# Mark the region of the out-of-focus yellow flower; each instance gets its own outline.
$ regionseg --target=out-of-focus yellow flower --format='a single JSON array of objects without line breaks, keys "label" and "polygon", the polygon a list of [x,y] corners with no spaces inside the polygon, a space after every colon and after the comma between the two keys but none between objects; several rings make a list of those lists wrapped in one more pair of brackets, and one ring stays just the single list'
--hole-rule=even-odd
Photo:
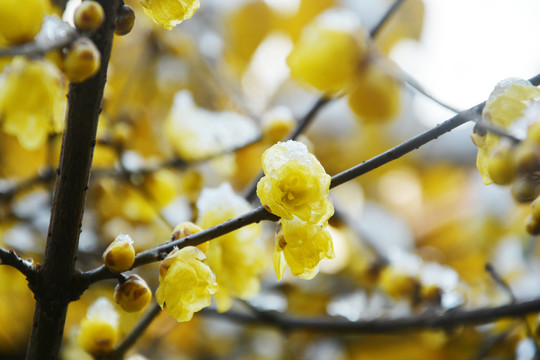
[{"label": "out-of-focus yellow flower", "polygon": [[160,25],[169,30],[183,21],[192,17],[194,13],[200,6],[199,0],[139,0],[146,15],[152,19],[156,24]]},{"label": "out-of-focus yellow flower", "polygon": [[333,207],[327,198],[331,179],[314,155],[310,154],[304,144],[292,140],[276,144],[264,152],[262,160],[265,176],[260,180],[257,186],[257,192],[262,204],[268,207],[272,213],[286,220],[293,220],[294,216],[314,224],[321,224],[327,221],[333,214]]},{"label": "out-of-focus yellow flower", "polygon": [[95,356],[106,355],[113,351],[118,339],[118,315],[109,301],[105,298],[99,298],[88,310],[86,318],[82,320],[77,338],[77,344],[87,352]]},{"label": "out-of-focus yellow flower", "polygon": [[0,116],[3,120],[3,130],[10,135],[16,136],[21,145],[28,150],[36,149],[45,143],[48,134],[62,132],[64,125],[65,95],[65,87],[59,70],[51,62],[44,60],[31,61],[22,56],[14,58],[10,66],[6,68],[0,78]]},{"label": "out-of-focus yellow flower", "polygon": [[194,313],[210,305],[211,297],[218,289],[214,274],[210,268],[201,261],[205,259],[205,255],[195,247],[188,246],[179,250],[175,250],[165,258],[160,267],[160,271],[159,280],[160,284],[155,294],[157,303],[162,307],[166,306],[169,314],[180,322],[190,321]]},{"label": "out-of-focus yellow flower", "polygon": [[0,26],[0,39],[3,38],[10,44],[18,44],[30,41],[37,35],[41,28],[48,5],[48,0],[26,0],[22,1],[16,0],[0,0]]},{"label": "out-of-focus yellow flower", "polygon": [[294,127],[296,122],[290,109],[285,107],[277,107],[264,114],[262,121],[262,135],[263,141],[273,144],[283,139],[291,132]]},{"label": "out-of-focus yellow flower", "polygon": [[349,27],[344,25],[347,21],[336,24],[337,20],[332,16],[330,21],[319,18],[305,28],[298,42],[287,59],[292,78],[302,83],[306,83],[323,92],[332,94],[347,91],[351,88],[355,74],[361,67],[361,63],[367,52],[367,43],[365,34],[358,28]]},{"label": "out-of-focus yellow flower", "polygon": [[[259,292],[260,286],[259,276],[266,263],[266,259],[262,250],[256,245],[255,240],[260,234],[261,228],[260,224],[251,224],[240,229],[212,240],[206,254],[206,263],[215,272],[219,290],[214,294],[217,304],[218,311],[223,312],[228,310],[232,304],[232,298],[236,297],[246,300],[251,298]],[[208,228],[245,213],[251,210],[250,205],[240,196],[235,194],[228,182],[215,189],[204,189],[197,203],[199,214],[199,223],[202,228]]]},{"label": "out-of-focus yellow flower", "polygon": [[355,114],[361,118],[364,122],[382,122],[392,120],[398,115],[401,108],[401,82],[393,75],[393,64],[388,60],[378,60],[369,63],[365,69],[356,78],[356,82],[348,97],[349,105]]},{"label": "out-of-focus yellow flower", "polygon": [[275,270],[278,280],[281,280],[286,266],[288,264],[292,274],[304,279],[311,279],[316,276],[319,270],[318,264],[322,259],[326,258],[330,259],[334,257],[332,237],[326,227],[326,223],[322,226],[308,223],[296,218],[292,220],[282,220],[282,231],[278,231],[275,238],[275,250],[273,260]]}]

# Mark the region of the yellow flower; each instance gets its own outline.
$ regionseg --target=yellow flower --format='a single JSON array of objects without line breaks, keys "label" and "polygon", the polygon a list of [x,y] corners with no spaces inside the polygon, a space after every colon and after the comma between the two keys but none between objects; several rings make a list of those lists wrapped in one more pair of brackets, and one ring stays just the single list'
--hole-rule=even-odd
[{"label": "yellow flower", "polygon": [[[524,79],[510,78],[499,82],[486,102],[482,115],[482,121],[492,123],[499,127],[506,129],[512,127],[518,131],[528,126],[529,120],[526,115],[527,110],[540,96],[540,90]],[[494,182],[488,168],[491,159],[499,147],[500,137],[492,132],[488,132],[484,135],[472,134],[473,142],[478,146],[477,163],[477,167],[482,176],[484,184],[488,185]]]},{"label": "yellow flower", "polygon": [[109,270],[120,273],[129,270],[133,265],[135,258],[135,250],[133,245],[133,241],[129,235],[123,234],[119,234],[116,238],[106,249],[102,255],[104,263]]},{"label": "yellow flower", "polygon": [[160,284],[155,294],[157,303],[162,307],[166,306],[169,314],[180,322],[190,321],[194,313],[210,305],[211,297],[217,290],[218,286],[215,280],[215,275],[209,267],[201,262],[206,257],[199,249],[189,246],[182,249],[174,251],[165,258],[160,267],[160,271],[159,280]]},{"label": "yellow flower", "polygon": [[401,110],[401,83],[393,73],[394,64],[389,60],[378,59],[369,63],[362,73],[356,77],[356,82],[348,97],[349,106],[354,113],[366,122],[382,122],[395,119]]},{"label": "yellow flower", "polygon": [[[215,272],[219,290],[214,294],[219,312],[228,311],[232,304],[233,296],[246,300],[250,299],[258,293],[260,288],[259,276],[265,265],[266,261],[263,251],[256,245],[255,241],[260,234],[261,228],[260,224],[252,224],[235,231],[212,240],[206,254],[207,258],[205,263]],[[202,228],[207,228],[221,223],[226,220],[243,214],[251,210],[249,204],[241,197],[233,192],[230,184],[226,183],[215,189],[204,189],[197,203],[197,207],[199,211],[199,223]]]},{"label": "yellow flower", "polygon": [[0,118],[3,118],[3,130],[10,135],[16,136],[21,146],[28,150],[36,149],[45,143],[48,134],[61,132],[64,126],[65,90],[60,72],[52,63],[46,60],[31,61],[23,57],[16,57],[11,64],[0,77]]},{"label": "yellow flower", "polygon": [[10,44],[18,44],[30,41],[37,35],[41,28],[48,5],[48,0],[26,0],[22,1],[16,0],[0,0],[0,26],[0,39],[3,38]]},{"label": "yellow flower", "polygon": [[294,216],[314,224],[321,224],[327,221],[333,214],[333,207],[327,199],[331,179],[314,155],[310,154],[304,144],[291,140],[286,142],[277,144],[265,151],[262,158],[263,168],[265,175],[259,182],[257,186],[257,192],[262,204],[268,207],[272,213],[286,220],[292,220]]},{"label": "yellow flower", "polygon": [[282,230],[278,232],[275,238],[275,250],[273,260],[275,270],[278,280],[281,280],[287,263],[288,264],[292,274],[304,279],[311,279],[316,276],[319,270],[318,265],[321,260],[325,258],[332,259],[334,254],[332,238],[324,223],[323,226],[307,223],[295,217],[293,220],[282,220]]},{"label": "yellow flower", "polygon": [[82,320],[79,332],[76,339],[79,346],[87,352],[96,356],[109,354],[113,351],[118,339],[118,315],[109,301],[105,298],[100,298],[89,307],[86,318]]},{"label": "yellow flower", "polygon": [[169,30],[173,27],[181,23],[182,21],[192,17],[194,13],[200,6],[199,0],[139,0],[146,15],[152,19],[156,24],[160,25]]},{"label": "yellow flower", "polygon": [[335,24],[338,17],[330,16],[318,18],[310,25],[305,28],[298,42],[287,59],[292,78],[302,83],[306,83],[324,92],[331,93],[337,93],[350,90],[354,76],[367,52],[367,43],[365,34],[353,25],[348,27],[348,20]]}]

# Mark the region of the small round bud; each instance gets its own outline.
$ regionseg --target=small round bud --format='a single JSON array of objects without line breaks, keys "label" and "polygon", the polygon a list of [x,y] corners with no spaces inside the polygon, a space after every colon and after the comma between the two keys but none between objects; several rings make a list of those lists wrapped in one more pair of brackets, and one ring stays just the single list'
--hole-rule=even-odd
[{"label": "small round bud", "polygon": [[497,149],[489,158],[487,162],[487,170],[494,183],[498,185],[507,185],[511,183],[516,174],[516,166],[514,160],[512,144],[502,143]]},{"label": "small round bud", "polygon": [[92,41],[86,38],[81,38],[75,42],[67,54],[64,60],[64,73],[71,83],[80,83],[95,75],[99,69],[101,58],[99,51]]},{"label": "small round bud", "polygon": [[103,259],[105,264],[108,269],[114,272],[121,272],[129,270],[132,266],[134,262],[135,258],[135,251],[133,245],[133,241],[129,235],[125,235],[121,234],[111,243],[105,251],[103,255]]},{"label": "small round bud", "polygon": [[121,36],[128,34],[132,29],[134,25],[135,19],[135,14],[132,8],[127,5],[123,5],[119,10],[117,15],[115,18],[115,34]]},{"label": "small round bud", "polygon": [[531,215],[535,218],[539,220],[540,220],[540,197],[537,197],[531,204]]},{"label": "small round bud", "polygon": [[137,275],[131,275],[122,283],[117,284],[114,291],[114,297],[117,304],[119,304],[122,309],[127,312],[136,312],[142,310],[150,301],[152,297],[151,291],[146,282],[142,278]]},{"label": "small round bud", "polygon": [[540,219],[537,218],[532,215],[527,218],[526,223],[526,229],[529,234],[534,235],[540,235]]},{"label": "small round bud", "polygon": [[[191,222],[184,222],[176,226],[171,236],[171,241],[177,240],[188,236],[196,233],[203,230],[202,228],[195,224]],[[206,253],[210,245],[208,241],[204,243],[197,246],[203,253]]]},{"label": "small round bud", "polygon": [[74,23],[77,29],[84,31],[91,31],[95,30],[100,27],[103,22],[105,17],[103,8],[99,3],[95,1],[88,0],[82,2],[80,6],[77,7],[74,14]]},{"label": "small round bud", "polygon": [[538,191],[536,182],[528,178],[523,178],[516,180],[512,186],[511,192],[515,200],[521,203],[526,203],[534,200],[538,195]]},{"label": "small round bud", "polygon": [[519,172],[523,174],[531,173],[535,171],[540,169],[540,148],[537,144],[527,141],[523,141],[517,145],[515,151],[515,162],[517,166]]}]

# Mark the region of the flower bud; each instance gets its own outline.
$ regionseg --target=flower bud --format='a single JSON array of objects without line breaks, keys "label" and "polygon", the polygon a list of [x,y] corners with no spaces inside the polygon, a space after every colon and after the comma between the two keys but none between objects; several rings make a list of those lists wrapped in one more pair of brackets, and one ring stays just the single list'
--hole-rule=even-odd
[{"label": "flower bud", "polygon": [[114,296],[115,300],[125,312],[136,312],[142,310],[150,301],[152,297],[151,291],[146,282],[139,276],[134,274],[129,276],[125,282],[117,284],[114,291]]},{"label": "flower bud", "polygon": [[127,5],[123,5],[119,10],[117,15],[115,18],[115,34],[121,36],[128,34],[132,29],[134,25],[135,19],[135,14],[132,8]]},{"label": "flower bud", "polygon": [[[195,224],[191,222],[183,222],[176,226],[171,236],[171,241],[178,240],[196,233],[203,230],[202,228]],[[199,245],[196,247],[204,253],[208,250],[209,246],[209,241]]]},{"label": "flower bud", "polygon": [[111,243],[105,251],[103,255],[103,259],[105,264],[108,269],[114,272],[121,272],[129,270],[132,266],[134,262],[135,258],[135,250],[133,246],[133,241],[129,235],[125,235],[121,234]]},{"label": "flower bud", "polygon": [[99,51],[92,41],[86,38],[81,38],[75,42],[67,54],[64,60],[64,73],[71,83],[80,83],[95,75],[99,70],[101,58]]},{"label": "flower bud", "polygon": [[89,0],[87,1],[83,1],[80,6],[77,7],[74,14],[74,23],[77,29],[84,31],[91,31],[95,30],[100,27],[104,20],[104,11],[101,5],[95,1]]}]

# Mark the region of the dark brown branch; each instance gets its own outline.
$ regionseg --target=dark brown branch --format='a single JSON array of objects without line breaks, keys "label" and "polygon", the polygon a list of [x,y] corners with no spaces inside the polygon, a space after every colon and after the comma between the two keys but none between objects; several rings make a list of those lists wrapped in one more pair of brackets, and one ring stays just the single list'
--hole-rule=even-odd
[{"label": "dark brown branch", "polygon": [[36,281],[32,288],[36,299],[33,326],[27,353],[27,359],[57,359],[61,345],[68,304],[79,297],[84,289],[79,286],[79,273],[75,267],[79,237],[89,179],[97,128],[111,49],[114,27],[114,19],[119,6],[119,1],[98,0],[105,12],[105,23],[93,34],[92,39],[101,53],[101,67],[97,74],[83,83],[70,85],[66,118],[66,124],[53,199],[47,242],[43,262]]},{"label": "dark brown branch", "polygon": [[[264,220],[273,221],[279,220],[278,217],[268,212],[265,208],[261,206],[241,216],[226,221],[220,224],[175,241],[170,241],[140,253],[136,255],[133,268],[150,263],[161,260],[171,251],[176,247],[181,248],[188,246],[196,246],[213,239],[236,230],[253,223],[257,223]],[[88,286],[97,281],[114,278],[116,275],[110,271],[103,265],[95,269],[81,274],[83,285]]]},{"label": "dark brown branch", "polygon": [[[383,153],[332,177],[330,188],[333,188],[397,159],[408,153],[458,127],[469,121],[473,121],[480,116],[485,103],[484,102],[458,114],[452,118]],[[160,260],[175,247],[196,246],[247,225],[265,220],[278,221],[278,217],[268,212],[264,207],[260,206],[248,213],[197,233],[173,242],[168,242],[137,254],[133,268]],[[84,282],[87,286],[99,280],[114,278],[114,274],[107,270],[104,265],[95,269],[82,274]],[[536,85],[540,84],[540,74],[529,80]]]},{"label": "dark brown branch", "polygon": [[35,266],[33,266],[31,261],[27,261],[21,258],[16,254],[14,250],[9,251],[0,247],[0,265],[7,265],[12,267],[16,269],[26,276],[29,281],[33,281],[33,279],[36,274],[36,270]]},{"label": "dark brown branch", "polygon": [[152,322],[161,312],[161,307],[157,304],[153,304],[151,308],[139,321],[130,333],[114,351],[111,355],[100,358],[98,360],[115,360],[122,359],[125,354],[135,343],[143,334],[144,332]]},{"label": "dark brown branch", "polygon": [[432,315],[412,316],[394,319],[381,319],[357,321],[348,321],[343,319],[329,318],[293,318],[274,313],[270,316],[263,316],[233,312],[221,313],[211,309],[203,309],[200,313],[204,315],[225,319],[245,324],[262,325],[276,327],[286,331],[299,331],[303,330],[335,333],[374,334],[402,332],[407,330],[430,329],[450,329],[456,326],[468,324],[473,325],[489,323],[504,317],[520,317],[526,314],[540,311],[540,298],[529,301],[517,302],[512,304],[489,308],[484,308],[473,310],[460,310],[450,311],[441,315]]}]

